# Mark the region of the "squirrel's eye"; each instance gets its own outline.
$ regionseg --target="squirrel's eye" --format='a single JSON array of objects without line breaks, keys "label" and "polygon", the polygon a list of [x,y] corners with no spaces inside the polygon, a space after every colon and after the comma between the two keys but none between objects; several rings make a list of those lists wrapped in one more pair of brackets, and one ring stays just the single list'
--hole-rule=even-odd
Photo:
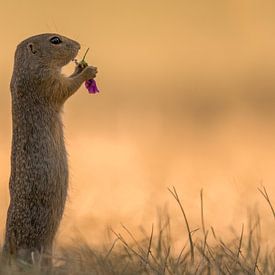
[{"label": "squirrel's eye", "polygon": [[54,37],[50,39],[50,42],[53,44],[58,44],[62,43],[61,39],[58,37]]}]

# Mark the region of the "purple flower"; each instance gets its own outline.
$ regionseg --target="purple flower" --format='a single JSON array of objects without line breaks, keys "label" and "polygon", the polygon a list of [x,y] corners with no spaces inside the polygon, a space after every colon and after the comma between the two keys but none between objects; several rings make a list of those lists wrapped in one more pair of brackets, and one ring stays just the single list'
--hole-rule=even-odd
[{"label": "purple flower", "polygon": [[85,86],[89,92],[89,93],[96,94],[94,93],[99,93],[99,91],[97,87],[96,82],[94,79],[90,79],[86,81],[85,82]]}]

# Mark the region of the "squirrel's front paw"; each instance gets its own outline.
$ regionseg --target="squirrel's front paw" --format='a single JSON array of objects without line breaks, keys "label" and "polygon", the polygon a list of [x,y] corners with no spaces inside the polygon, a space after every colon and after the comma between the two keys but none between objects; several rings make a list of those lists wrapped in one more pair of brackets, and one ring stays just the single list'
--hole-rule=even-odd
[{"label": "squirrel's front paw", "polygon": [[85,80],[87,80],[95,78],[97,73],[97,68],[92,66],[87,66],[85,69],[84,68],[82,73],[84,74]]}]

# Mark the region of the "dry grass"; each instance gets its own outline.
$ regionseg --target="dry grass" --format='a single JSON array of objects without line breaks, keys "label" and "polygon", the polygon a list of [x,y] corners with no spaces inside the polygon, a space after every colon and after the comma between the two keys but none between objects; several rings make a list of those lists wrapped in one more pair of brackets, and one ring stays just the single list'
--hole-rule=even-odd
[{"label": "dry grass", "polygon": [[[250,217],[248,227],[243,225],[239,233],[229,241],[225,241],[216,234],[214,228],[207,229],[204,222],[203,193],[201,190],[201,228],[192,230],[188,222],[183,206],[175,188],[169,189],[169,191],[175,199],[181,211],[186,227],[187,234],[180,236],[185,244],[180,251],[176,250],[172,235],[170,229],[170,220],[169,215],[165,214],[160,215],[158,223],[155,227],[153,224],[148,236],[145,232],[143,240],[136,240],[135,236],[129,230],[126,226],[122,225],[123,234],[110,230],[114,237],[114,241],[109,246],[99,250],[91,247],[85,243],[85,241],[78,242],[78,245],[64,248],[59,248],[53,260],[54,266],[45,272],[41,269],[39,260],[35,261],[33,265],[29,265],[25,263],[16,263],[0,266],[0,274],[101,274],[222,274],[275,274],[275,248],[270,249],[263,247],[260,232],[260,219],[258,214]],[[263,187],[258,190],[263,196],[272,212],[275,221],[274,209],[266,189]]]}]

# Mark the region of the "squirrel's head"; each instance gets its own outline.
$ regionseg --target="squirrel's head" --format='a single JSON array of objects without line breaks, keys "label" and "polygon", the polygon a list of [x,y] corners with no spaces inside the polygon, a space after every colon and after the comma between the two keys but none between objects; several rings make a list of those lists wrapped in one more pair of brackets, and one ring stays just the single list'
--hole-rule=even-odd
[{"label": "squirrel's head", "polygon": [[42,66],[48,68],[58,69],[69,63],[69,62],[75,58],[80,48],[80,44],[79,43],[64,36],[58,34],[46,33],[47,34],[42,34],[31,37],[21,42],[17,47],[15,56],[15,60],[22,66],[27,65],[28,68],[30,68],[38,66]]}]

